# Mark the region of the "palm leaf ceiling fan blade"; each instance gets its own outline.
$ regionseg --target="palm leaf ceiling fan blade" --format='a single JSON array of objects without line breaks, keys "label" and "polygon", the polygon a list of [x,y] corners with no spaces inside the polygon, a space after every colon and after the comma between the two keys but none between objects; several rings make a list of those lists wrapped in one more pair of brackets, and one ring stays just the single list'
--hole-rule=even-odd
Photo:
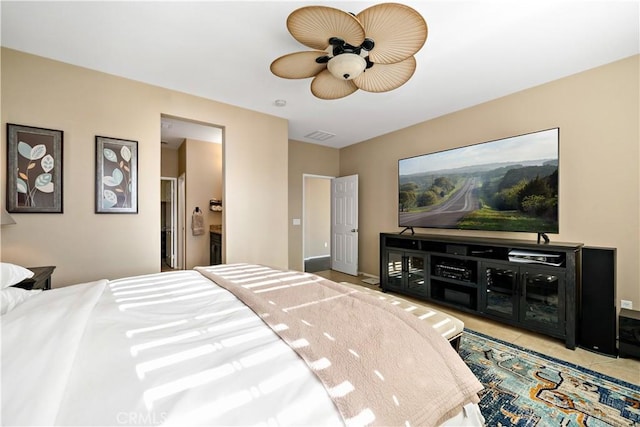
[{"label": "palm leaf ceiling fan blade", "polygon": [[326,55],[326,52],[320,51],[305,51],[288,54],[280,57],[273,61],[270,67],[272,73],[280,77],[290,79],[300,79],[313,77],[326,68],[326,63],[316,63],[316,58]]},{"label": "palm leaf ceiling fan blade", "polygon": [[313,95],[321,99],[329,100],[332,99],[338,99],[349,95],[357,90],[358,88],[352,80],[341,80],[337,79],[327,70],[323,70],[312,80],[311,87],[311,91]]},{"label": "palm leaf ceiling fan blade", "polygon": [[321,50],[325,50],[329,45],[328,40],[332,37],[338,37],[350,44],[354,46],[358,46],[364,41],[365,35],[364,29],[358,20],[352,15],[341,10],[329,7],[319,6],[308,6],[296,10],[290,14],[287,20],[287,27],[289,31],[296,40],[305,45],[314,49]]},{"label": "palm leaf ceiling fan blade", "polygon": [[366,37],[374,40],[375,46],[369,55],[369,59],[376,64],[389,64],[399,62],[417,53],[425,43],[428,31],[426,23],[420,14],[413,9],[404,5],[393,3],[384,3],[367,8],[358,14],[357,18],[365,29]]},{"label": "palm leaf ceiling fan blade", "polygon": [[369,92],[376,92],[376,93],[389,91],[398,88],[408,81],[414,73],[416,68],[416,62],[415,57],[412,56],[400,62],[389,64],[377,64],[353,80],[353,81],[358,88]]}]

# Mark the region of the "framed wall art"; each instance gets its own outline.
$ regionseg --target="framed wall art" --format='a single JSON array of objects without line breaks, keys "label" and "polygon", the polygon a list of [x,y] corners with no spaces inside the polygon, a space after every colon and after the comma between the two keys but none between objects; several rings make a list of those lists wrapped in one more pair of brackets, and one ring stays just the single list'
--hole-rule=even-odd
[{"label": "framed wall art", "polygon": [[137,174],[138,152],[137,147],[139,142],[135,141],[101,136],[96,136],[96,198],[95,213],[138,213],[138,200],[137,195],[138,189]]},{"label": "framed wall art", "polygon": [[63,131],[7,123],[7,168],[6,191],[7,199],[6,208],[9,213],[63,213]]}]

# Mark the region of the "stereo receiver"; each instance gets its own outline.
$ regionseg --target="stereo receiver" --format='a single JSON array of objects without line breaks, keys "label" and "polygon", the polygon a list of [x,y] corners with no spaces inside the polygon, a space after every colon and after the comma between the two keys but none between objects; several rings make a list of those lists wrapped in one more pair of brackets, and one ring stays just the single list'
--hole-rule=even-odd
[{"label": "stereo receiver", "polygon": [[471,281],[472,279],[473,273],[471,269],[463,266],[452,265],[444,262],[440,262],[434,266],[434,275],[445,278],[457,280],[462,281]]}]

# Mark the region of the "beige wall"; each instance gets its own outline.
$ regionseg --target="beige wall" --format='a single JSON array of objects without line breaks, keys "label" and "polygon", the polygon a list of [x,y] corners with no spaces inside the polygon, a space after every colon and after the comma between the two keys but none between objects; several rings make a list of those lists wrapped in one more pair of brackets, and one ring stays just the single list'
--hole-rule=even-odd
[{"label": "beige wall", "polygon": [[186,152],[186,145],[183,140],[183,143],[179,146],[177,151],[178,163],[178,177],[182,175],[182,174],[186,174],[186,163],[187,159]]},{"label": "beige wall", "polygon": [[289,269],[304,270],[303,259],[303,238],[302,225],[293,225],[293,219],[303,219],[303,174],[333,177],[339,176],[339,167],[340,163],[339,150],[323,146],[291,140],[289,146],[288,182],[289,186],[289,214],[288,218],[289,242]]},{"label": "beige wall", "polygon": [[[162,114],[208,123],[225,127],[224,166],[225,233],[227,262],[257,262],[283,268],[288,266],[287,212],[288,190],[287,162],[288,146],[287,120],[168,90],[4,48],[1,52],[1,117],[4,130],[6,122],[64,130],[64,214],[14,214],[17,225],[3,227],[1,233],[1,260],[28,266],[57,265],[53,280],[54,287],[95,279],[155,272],[160,271],[160,197],[158,186],[161,170],[160,121]],[[95,134],[135,140],[139,142],[139,213],[134,215],[94,214]],[[5,177],[6,159],[6,136],[3,130],[0,149],[0,176]],[[5,204],[4,185],[1,185],[0,208]],[[268,210],[255,214],[259,206],[269,206]]]},{"label": "beige wall", "polygon": [[309,176],[305,176],[304,183],[304,195],[303,220],[302,224],[304,231],[304,258],[310,258],[330,255],[331,223],[331,180],[327,178],[322,178]]},{"label": "beige wall", "polygon": [[[210,264],[209,225],[222,225],[222,213],[209,211],[209,200],[213,198],[222,199],[222,144],[186,139],[183,144],[186,148],[186,207],[187,229],[185,242],[186,256],[186,269]],[[205,227],[205,235],[194,236],[191,229],[191,217],[196,206],[203,211]]]},{"label": "beige wall", "polygon": [[[379,232],[400,230],[397,226],[397,160],[402,158],[554,127],[560,127],[560,234],[550,235],[551,241],[580,242],[588,246],[617,247],[617,299],[631,299],[635,308],[640,308],[640,160],[639,55],[426,122],[340,150],[340,175],[359,174],[360,222],[360,269],[367,273],[379,275]],[[535,240],[534,234],[445,231],[453,234],[502,237]],[[424,229],[419,232],[446,232]]]},{"label": "beige wall", "polygon": [[161,147],[161,177],[171,177],[176,178],[179,176],[178,167],[179,163],[178,156],[178,150],[169,148]]}]

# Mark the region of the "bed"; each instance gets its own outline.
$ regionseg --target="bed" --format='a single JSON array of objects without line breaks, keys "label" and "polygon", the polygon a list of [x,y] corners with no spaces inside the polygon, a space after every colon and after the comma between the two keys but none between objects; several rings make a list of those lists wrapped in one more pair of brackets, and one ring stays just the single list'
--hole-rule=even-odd
[{"label": "bed", "polygon": [[483,425],[476,394],[483,388],[441,332],[391,299],[330,281],[311,274],[247,264],[229,264],[80,284],[43,292],[30,292],[25,299],[2,315],[2,425],[258,425],[262,426],[301,425],[457,425]]}]

